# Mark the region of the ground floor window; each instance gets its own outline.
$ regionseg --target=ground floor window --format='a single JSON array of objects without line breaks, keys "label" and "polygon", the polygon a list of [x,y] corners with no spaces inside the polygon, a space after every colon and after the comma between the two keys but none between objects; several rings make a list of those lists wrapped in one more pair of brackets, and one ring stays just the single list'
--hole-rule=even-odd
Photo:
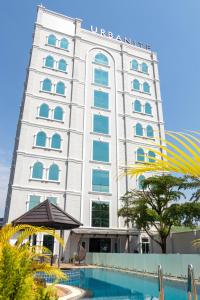
[{"label": "ground floor window", "polygon": [[43,238],[43,246],[47,248],[53,253],[54,249],[54,237],[50,235],[44,235]]},{"label": "ground floor window", "polygon": [[89,252],[101,252],[110,253],[111,251],[111,239],[109,238],[90,238],[89,243]]},{"label": "ground floor window", "polygon": [[142,245],[141,243],[142,249],[142,253],[150,253],[150,243],[148,238],[142,238]]},{"label": "ground floor window", "polygon": [[109,203],[105,202],[97,202],[93,201],[92,204],[92,227],[109,227]]}]

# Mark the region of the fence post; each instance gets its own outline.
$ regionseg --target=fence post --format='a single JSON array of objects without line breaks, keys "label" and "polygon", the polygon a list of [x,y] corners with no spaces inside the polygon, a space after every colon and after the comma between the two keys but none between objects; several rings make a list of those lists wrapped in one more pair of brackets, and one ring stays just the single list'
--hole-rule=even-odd
[{"label": "fence post", "polygon": [[163,275],[162,266],[160,265],[158,265],[158,282],[159,296],[159,300],[164,300],[164,290],[163,279]]}]

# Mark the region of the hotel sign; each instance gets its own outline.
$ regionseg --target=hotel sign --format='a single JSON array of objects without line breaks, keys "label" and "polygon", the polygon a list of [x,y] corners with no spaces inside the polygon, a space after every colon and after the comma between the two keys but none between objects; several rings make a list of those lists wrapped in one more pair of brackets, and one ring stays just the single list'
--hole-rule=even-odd
[{"label": "hotel sign", "polygon": [[126,43],[130,45],[131,45],[148,50],[151,50],[151,46],[149,44],[138,42],[129,38],[125,37],[121,37],[120,35],[114,35],[112,32],[104,30],[105,29],[98,29],[97,27],[93,27],[93,25],[92,24],[90,28],[91,32],[93,32],[99,34],[102,36],[105,36],[109,38],[114,39],[118,41]]}]

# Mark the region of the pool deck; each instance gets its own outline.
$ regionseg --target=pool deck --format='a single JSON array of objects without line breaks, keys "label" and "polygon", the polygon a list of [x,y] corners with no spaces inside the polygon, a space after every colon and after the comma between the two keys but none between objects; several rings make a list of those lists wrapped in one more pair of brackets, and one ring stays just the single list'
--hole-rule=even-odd
[{"label": "pool deck", "polygon": [[60,269],[78,269],[85,268],[83,269],[88,268],[102,268],[101,266],[86,264],[80,264],[66,263],[62,263],[60,267]]}]

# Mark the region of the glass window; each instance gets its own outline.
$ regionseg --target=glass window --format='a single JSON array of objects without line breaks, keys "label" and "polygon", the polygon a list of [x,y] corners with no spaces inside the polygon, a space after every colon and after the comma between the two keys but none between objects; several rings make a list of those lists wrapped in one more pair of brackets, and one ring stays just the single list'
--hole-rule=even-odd
[{"label": "glass window", "polygon": [[62,95],[66,94],[65,93],[65,86],[63,82],[58,82],[56,86],[56,93]]},{"label": "glass window", "polygon": [[58,69],[61,71],[66,72],[67,68],[67,65],[65,60],[64,59],[60,59],[62,60],[59,60],[58,65]]},{"label": "glass window", "polygon": [[135,60],[132,60],[131,65],[132,69],[137,71],[138,69],[138,64],[137,60],[133,59]]},{"label": "glass window", "polygon": [[50,36],[49,34],[48,40],[48,44],[52,46],[56,46],[56,38],[52,33]]},{"label": "glass window", "polygon": [[148,72],[148,67],[146,63],[142,63],[141,68],[142,68],[142,72],[147,74]]},{"label": "glass window", "polygon": [[146,133],[147,137],[153,138],[154,136],[154,134],[153,129],[151,125],[148,125],[146,128]]},{"label": "glass window", "polygon": [[143,128],[141,124],[139,123],[137,123],[135,129],[135,134],[138,136],[143,136]]},{"label": "glass window", "polygon": [[140,84],[138,80],[136,79],[134,79],[133,82],[133,89],[136,90],[140,90]]},{"label": "glass window", "polygon": [[104,54],[100,53],[98,53],[95,57],[95,62],[100,64],[107,65],[108,65],[108,59]]},{"label": "glass window", "polygon": [[103,202],[92,202],[92,227],[109,227],[109,203]]},{"label": "glass window", "polygon": [[57,205],[57,197],[48,196],[47,198],[52,204]]},{"label": "glass window", "polygon": [[93,142],[93,160],[105,162],[109,162],[109,144],[108,142],[94,141]]},{"label": "glass window", "polygon": [[104,86],[108,86],[108,72],[103,70],[95,69],[94,72],[94,83],[99,84]]},{"label": "glass window", "polygon": [[49,174],[48,179],[54,181],[58,181],[59,179],[59,169],[57,165],[56,164],[52,164],[49,169]]},{"label": "glass window", "polygon": [[141,191],[143,182],[145,180],[145,176],[144,175],[140,175],[138,178],[138,183],[137,181],[138,185],[137,183],[138,187],[138,189],[140,189]]},{"label": "glass window", "polygon": [[68,49],[69,43],[67,39],[66,38],[62,38],[60,42],[60,48],[64,49]]},{"label": "glass window", "polygon": [[52,68],[54,67],[54,60],[52,56],[47,56],[45,60],[45,67]]},{"label": "glass window", "polygon": [[140,162],[144,162],[145,160],[145,154],[143,149],[141,148],[137,149],[137,151],[136,160]]},{"label": "glass window", "polygon": [[60,149],[61,147],[61,138],[59,134],[55,134],[52,136],[51,143],[51,148],[56,149]]},{"label": "glass window", "polygon": [[36,146],[42,147],[46,147],[46,133],[44,132],[39,132],[38,134],[37,132],[36,141]]},{"label": "glass window", "polygon": [[32,178],[37,179],[42,179],[43,177],[43,164],[39,162],[37,162],[33,165],[32,174]]},{"label": "glass window", "polygon": [[30,210],[36,206],[40,203],[40,198],[42,197],[35,195],[30,195],[29,200],[28,210]]},{"label": "glass window", "polygon": [[134,111],[139,112],[143,111],[142,110],[141,102],[139,100],[135,100],[134,105]]},{"label": "glass window", "polygon": [[109,192],[109,171],[101,170],[92,170],[92,191],[99,192]]},{"label": "glass window", "polygon": [[95,90],[94,93],[94,106],[99,108],[108,109],[109,107],[109,94],[105,92]]},{"label": "glass window", "polygon": [[52,83],[51,80],[47,79],[46,78],[43,82],[42,86],[42,90],[45,91],[51,92],[52,87]]},{"label": "glass window", "polygon": [[146,93],[150,93],[150,87],[148,83],[146,82],[144,82],[143,85],[143,91]]},{"label": "glass window", "polygon": [[153,151],[149,151],[148,154],[148,161],[151,163],[155,162],[155,158],[156,156],[154,152]]},{"label": "glass window", "polygon": [[62,121],[63,119],[63,109],[62,108],[58,106],[58,108],[57,106],[54,110],[54,120],[57,120]]},{"label": "glass window", "polygon": [[39,116],[44,118],[48,118],[49,116],[49,106],[48,105],[44,103],[44,104],[41,105],[39,109]]},{"label": "glass window", "polygon": [[96,113],[93,117],[93,131],[99,133],[108,134],[109,132],[109,118],[106,116],[96,115]]},{"label": "glass window", "polygon": [[152,109],[150,104],[148,103],[146,103],[145,106],[145,113],[149,115],[152,115]]}]

